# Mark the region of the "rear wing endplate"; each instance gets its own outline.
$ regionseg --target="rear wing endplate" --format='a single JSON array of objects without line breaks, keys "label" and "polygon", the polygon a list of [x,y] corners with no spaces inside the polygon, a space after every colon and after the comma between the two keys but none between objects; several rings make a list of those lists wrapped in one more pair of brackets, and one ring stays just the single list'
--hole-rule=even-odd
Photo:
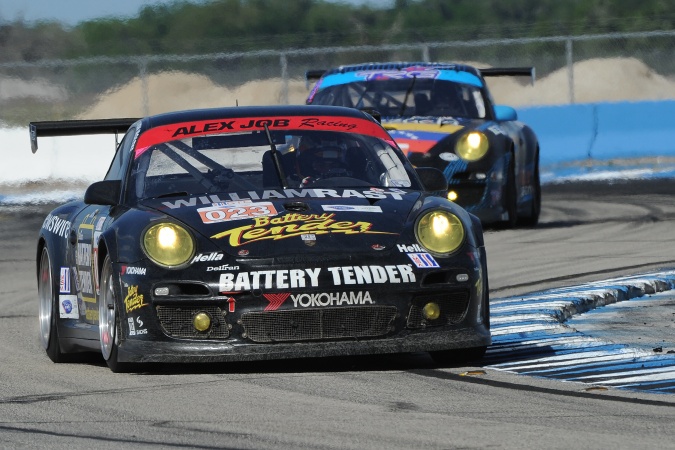
[{"label": "rear wing endplate", "polygon": [[309,83],[312,81],[320,79],[327,71],[328,70],[322,69],[319,69],[315,70],[309,70],[305,72],[306,86],[308,89],[309,87]]},{"label": "rear wing endplate", "polygon": [[510,68],[495,68],[479,69],[479,71],[483,77],[508,76],[527,76],[531,78],[531,83],[534,84],[535,80],[535,67],[512,67]]},{"label": "rear wing endplate", "polygon": [[32,153],[36,153],[38,147],[37,140],[38,137],[50,137],[80,135],[107,134],[112,134],[125,133],[133,123],[139,120],[139,118],[121,118],[117,119],[103,119],[81,120],[48,121],[34,122],[29,122],[29,129]]}]

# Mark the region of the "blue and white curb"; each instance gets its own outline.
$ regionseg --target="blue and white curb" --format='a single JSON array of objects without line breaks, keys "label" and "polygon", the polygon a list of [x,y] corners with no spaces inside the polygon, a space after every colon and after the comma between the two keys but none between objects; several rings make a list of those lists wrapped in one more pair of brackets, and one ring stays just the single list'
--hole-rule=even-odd
[{"label": "blue and white curb", "polygon": [[656,393],[675,393],[675,354],[656,354],[650,351],[587,336],[563,324],[571,316],[605,305],[675,289],[675,271],[665,271],[651,274],[618,278],[576,286],[554,289],[524,296],[516,296],[491,300],[491,329],[493,344],[488,348],[482,364],[485,368],[532,376],[584,383],[595,386],[602,386]]}]

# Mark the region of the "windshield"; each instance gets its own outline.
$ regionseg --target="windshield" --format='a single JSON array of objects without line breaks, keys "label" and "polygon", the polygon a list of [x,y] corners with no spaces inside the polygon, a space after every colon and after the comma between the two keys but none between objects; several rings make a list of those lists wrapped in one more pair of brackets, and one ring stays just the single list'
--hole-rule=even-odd
[{"label": "windshield", "polygon": [[207,193],[219,193],[286,188],[290,189],[331,187],[366,187],[385,188],[392,187],[420,189],[410,164],[399,150],[383,139],[373,136],[344,132],[293,130],[273,131],[268,135],[263,129],[250,132],[239,132],[224,134],[209,134],[157,143],[137,154],[132,171],[131,190],[138,199],[189,195]]},{"label": "windshield", "polygon": [[367,108],[376,109],[384,117],[441,116],[461,117],[483,119],[486,115],[486,108],[482,93],[477,86],[439,79],[415,78],[391,79],[378,79],[373,79],[329,86],[316,92],[311,104],[343,106],[362,109]]}]

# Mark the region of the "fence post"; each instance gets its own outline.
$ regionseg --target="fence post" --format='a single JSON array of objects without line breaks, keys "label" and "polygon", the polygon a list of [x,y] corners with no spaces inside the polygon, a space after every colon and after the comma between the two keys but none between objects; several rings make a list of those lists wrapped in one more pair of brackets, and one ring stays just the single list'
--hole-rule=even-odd
[{"label": "fence post", "polygon": [[288,66],[286,54],[282,53],[280,56],[281,76],[282,80],[282,84],[280,96],[280,102],[285,105],[289,103],[289,85]]},{"label": "fence post", "polygon": [[147,60],[142,60],[139,64],[139,75],[141,83],[142,106],[143,116],[147,116],[150,114],[149,101],[149,89],[147,71]]},{"label": "fence post", "polygon": [[572,40],[570,37],[566,41],[566,57],[567,63],[568,81],[569,101],[570,105],[575,103],[574,82],[574,68]]},{"label": "fence post", "polygon": [[425,62],[430,62],[429,46],[427,45],[423,45],[422,48],[422,61]]}]

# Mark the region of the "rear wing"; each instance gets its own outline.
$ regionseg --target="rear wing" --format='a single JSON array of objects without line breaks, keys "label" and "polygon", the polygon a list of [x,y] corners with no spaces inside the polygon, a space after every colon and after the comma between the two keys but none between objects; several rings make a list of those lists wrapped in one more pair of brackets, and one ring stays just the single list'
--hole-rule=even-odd
[{"label": "rear wing", "polygon": [[318,69],[316,70],[309,70],[305,72],[306,86],[306,88],[309,88],[309,82],[317,80],[319,79],[328,71],[324,69]]},{"label": "rear wing", "polygon": [[139,118],[120,118],[118,119],[103,119],[81,120],[46,121],[29,123],[29,129],[32,153],[36,153],[38,147],[37,140],[38,137],[50,137],[80,135],[107,134],[112,134],[125,133],[133,123],[139,120]]},{"label": "rear wing", "polygon": [[[483,77],[510,76],[526,76],[531,78],[531,83],[534,84],[535,80],[535,67],[510,67],[508,68],[493,68],[479,69],[479,71]],[[315,70],[309,70],[305,72],[306,86],[309,87],[310,81],[318,80],[328,71],[324,69],[317,69]]]},{"label": "rear wing", "polygon": [[495,68],[479,69],[479,71],[483,77],[510,76],[527,76],[531,78],[531,83],[534,84],[535,80],[535,67],[513,67],[511,68]]}]

